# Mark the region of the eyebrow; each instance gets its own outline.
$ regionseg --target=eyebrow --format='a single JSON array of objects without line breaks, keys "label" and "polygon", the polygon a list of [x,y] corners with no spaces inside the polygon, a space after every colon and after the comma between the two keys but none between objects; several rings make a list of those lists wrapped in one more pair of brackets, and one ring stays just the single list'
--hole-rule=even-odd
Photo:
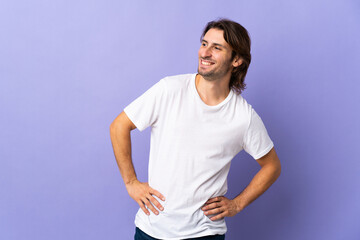
[{"label": "eyebrow", "polygon": [[[213,45],[223,47],[221,48],[226,48],[226,47],[218,43],[213,43]],[[202,40],[201,42],[209,43],[209,42],[203,39]]]}]

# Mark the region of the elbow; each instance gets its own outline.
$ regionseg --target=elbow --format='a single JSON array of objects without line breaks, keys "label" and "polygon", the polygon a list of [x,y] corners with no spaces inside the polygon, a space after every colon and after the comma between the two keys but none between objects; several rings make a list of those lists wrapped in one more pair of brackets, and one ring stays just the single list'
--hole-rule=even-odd
[{"label": "elbow", "polygon": [[121,124],[115,119],[110,125],[110,136],[112,136],[117,133],[120,129],[121,128]]},{"label": "elbow", "polygon": [[116,124],[114,120],[110,125],[110,134],[115,131],[116,128]]},{"label": "elbow", "polygon": [[278,168],[277,169],[277,173],[276,171],[277,177],[278,178],[281,174],[281,165],[280,163]]},{"label": "elbow", "polygon": [[110,125],[110,131],[113,131],[116,127],[116,121],[114,120]]},{"label": "elbow", "polygon": [[279,177],[281,175],[282,167],[279,159],[277,157],[275,158],[274,158],[272,162],[268,164],[269,173],[270,171],[273,179],[273,182],[275,182]]},{"label": "elbow", "polygon": [[282,169],[281,163],[279,159],[279,158],[276,153],[275,153],[271,162],[272,164],[272,166],[275,178],[276,179],[281,175]]},{"label": "elbow", "polygon": [[275,179],[279,178],[279,177],[281,174],[282,169],[280,161],[279,160],[275,163],[277,164],[274,164],[274,171]]}]

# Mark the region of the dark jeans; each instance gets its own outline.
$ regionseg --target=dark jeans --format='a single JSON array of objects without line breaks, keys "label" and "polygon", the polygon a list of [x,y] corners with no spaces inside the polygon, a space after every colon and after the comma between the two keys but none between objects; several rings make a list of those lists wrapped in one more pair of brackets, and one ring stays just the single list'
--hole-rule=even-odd
[{"label": "dark jeans", "polygon": [[[160,240],[156,238],[154,238],[148,235],[138,228],[136,226],[136,231],[134,239],[137,240]],[[212,236],[207,236],[196,238],[191,238],[194,240],[223,240],[225,239],[225,235],[210,235]],[[190,240],[192,239],[188,239],[186,240]]]}]

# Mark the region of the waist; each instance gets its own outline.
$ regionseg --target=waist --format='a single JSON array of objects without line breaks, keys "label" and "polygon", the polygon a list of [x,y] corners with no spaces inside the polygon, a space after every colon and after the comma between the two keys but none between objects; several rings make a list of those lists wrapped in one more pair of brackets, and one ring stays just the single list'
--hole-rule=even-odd
[{"label": "waist", "polygon": [[206,216],[200,208],[195,209],[190,207],[182,209],[171,209],[165,206],[163,211],[156,215],[152,213],[148,216],[140,209],[137,213],[135,220],[135,225],[152,236],[161,239],[179,239],[200,237],[202,236],[219,234],[220,235],[225,234],[227,230],[225,220],[211,221],[210,216]]}]

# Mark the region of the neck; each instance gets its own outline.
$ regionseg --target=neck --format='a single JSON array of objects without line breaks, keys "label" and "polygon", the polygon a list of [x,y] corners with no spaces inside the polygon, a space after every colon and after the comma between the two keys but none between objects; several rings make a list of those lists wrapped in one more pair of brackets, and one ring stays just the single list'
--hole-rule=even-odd
[{"label": "neck", "polygon": [[212,106],[216,105],[222,102],[228,95],[230,91],[229,85],[230,79],[230,77],[215,80],[213,79],[209,80],[198,74],[197,73],[195,80],[196,88],[198,92],[200,97],[204,102],[206,104]]}]

